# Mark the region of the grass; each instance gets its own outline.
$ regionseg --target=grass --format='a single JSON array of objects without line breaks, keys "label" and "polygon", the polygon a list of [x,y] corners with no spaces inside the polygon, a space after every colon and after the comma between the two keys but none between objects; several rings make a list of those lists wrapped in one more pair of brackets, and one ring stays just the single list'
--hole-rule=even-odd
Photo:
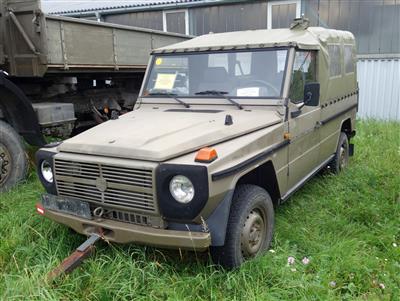
[{"label": "grass", "polygon": [[[354,140],[356,152],[347,171],[337,176],[328,175],[316,177],[276,211],[276,227],[272,250],[263,256],[247,263],[240,269],[228,272],[217,268],[210,263],[208,255],[188,252],[169,251],[132,245],[112,245],[100,244],[96,254],[71,274],[53,284],[44,282],[44,276],[86,239],[62,226],[41,217],[34,212],[34,205],[43,190],[35,175],[31,174],[27,182],[8,193],[0,196],[0,300],[184,300],[397,300],[400,296],[400,123],[358,122],[358,134]],[[295,264],[288,266],[287,259],[290,255],[296,258]],[[311,262],[307,265],[301,264],[302,257],[308,257]]]}]

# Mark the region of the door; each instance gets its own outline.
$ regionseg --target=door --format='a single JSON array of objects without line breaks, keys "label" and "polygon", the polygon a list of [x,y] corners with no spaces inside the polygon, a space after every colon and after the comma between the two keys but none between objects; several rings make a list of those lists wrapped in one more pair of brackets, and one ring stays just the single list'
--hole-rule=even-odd
[{"label": "door", "polygon": [[320,118],[320,106],[308,106],[306,105],[299,109],[300,105],[304,99],[304,85],[309,82],[317,82],[316,67],[316,51],[296,51],[291,78],[291,82],[289,96],[290,100],[289,105],[289,114],[288,118],[290,138],[289,151],[289,165],[288,188],[289,190],[294,188],[314,170],[318,164],[320,147],[320,134],[316,125]]}]

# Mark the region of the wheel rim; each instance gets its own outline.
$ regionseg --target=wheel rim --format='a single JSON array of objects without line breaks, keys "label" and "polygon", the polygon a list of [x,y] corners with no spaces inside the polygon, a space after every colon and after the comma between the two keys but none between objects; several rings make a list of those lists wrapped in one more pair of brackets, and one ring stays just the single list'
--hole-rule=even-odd
[{"label": "wheel rim", "polygon": [[266,234],[266,229],[265,216],[260,209],[252,209],[249,213],[246,219],[242,230],[241,237],[241,249],[243,257],[247,258],[256,256],[262,248],[265,240]]},{"label": "wheel rim", "polygon": [[340,170],[344,170],[346,168],[347,164],[347,149],[346,144],[342,144],[340,148],[340,152],[339,163]]},{"label": "wheel rim", "polygon": [[12,168],[12,164],[10,152],[8,150],[1,142],[0,144],[0,184],[1,184],[5,183],[11,172]]}]

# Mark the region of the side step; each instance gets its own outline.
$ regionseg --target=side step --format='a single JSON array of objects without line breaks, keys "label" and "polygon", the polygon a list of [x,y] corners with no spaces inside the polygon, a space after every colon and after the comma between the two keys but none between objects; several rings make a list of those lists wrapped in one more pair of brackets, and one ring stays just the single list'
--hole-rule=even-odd
[{"label": "side step", "polygon": [[48,274],[47,275],[47,281],[50,282],[54,281],[57,278],[64,274],[70,273],[76,268],[88,257],[93,253],[95,247],[95,243],[102,238],[99,234],[94,233],[82,244],[68,257],[64,259],[62,263]]}]

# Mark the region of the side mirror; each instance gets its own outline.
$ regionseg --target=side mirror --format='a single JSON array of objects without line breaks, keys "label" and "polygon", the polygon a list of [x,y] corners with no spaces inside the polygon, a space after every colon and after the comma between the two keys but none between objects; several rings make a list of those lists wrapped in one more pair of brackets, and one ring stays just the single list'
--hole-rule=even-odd
[{"label": "side mirror", "polygon": [[304,87],[304,105],[311,106],[318,106],[319,104],[320,88],[320,84],[317,82],[309,82],[311,83],[306,83]]}]

